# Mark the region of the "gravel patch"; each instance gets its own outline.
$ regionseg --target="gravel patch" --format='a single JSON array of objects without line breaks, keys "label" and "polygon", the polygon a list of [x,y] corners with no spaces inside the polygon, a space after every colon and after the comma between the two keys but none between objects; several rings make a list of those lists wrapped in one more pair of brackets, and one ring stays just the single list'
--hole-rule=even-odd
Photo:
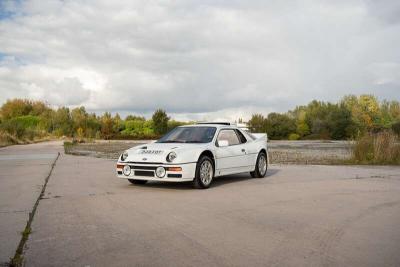
[{"label": "gravel patch", "polygon": [[[268,142],[270,162],[276,164],[342,164],[351,158],[351,147],[352,143],[348,141],[313,141],[272,141]],[[65,153],[76,155],[112,159],[116,160],[123,151],[135,146],[151,142],[151,140],[123,141],[118,140],[104,141],[103,140],[90,143],[76,144],[67,148]]]}]

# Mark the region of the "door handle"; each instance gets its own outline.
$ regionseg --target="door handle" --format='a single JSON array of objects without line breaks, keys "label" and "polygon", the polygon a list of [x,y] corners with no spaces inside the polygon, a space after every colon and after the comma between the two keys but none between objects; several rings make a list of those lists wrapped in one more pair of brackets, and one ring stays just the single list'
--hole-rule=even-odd
[{"label": "door handle", "polygon": [[246,152],[245,149],[240,150],[243,152]]}]

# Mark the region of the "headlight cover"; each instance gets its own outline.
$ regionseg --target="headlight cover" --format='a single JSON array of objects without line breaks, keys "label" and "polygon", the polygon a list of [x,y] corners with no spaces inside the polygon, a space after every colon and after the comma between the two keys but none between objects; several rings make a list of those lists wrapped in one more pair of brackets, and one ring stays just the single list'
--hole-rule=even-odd
[{"label": "headlight cover", "polygon": [[162,178],[165,176],[166,172],[165,168],[163,167],[159,167],[155,170],[157,171],[155,172],[157,177]]},{"label": "headlight cover", "polygon": [[167,156],[166,160],[169,162],[172,162],[177,156],[175,152],[170,152]]},{"label": "headlight cover", "polygon": [[125,176],[129,176],[131,173],[131,169],[129,165],[125,165],[123,169],[123,172]]},{"label": "headlight cover", "polygon": [[124,161],[127,159],[128,155],[129,155],[127,151],[124,151],[121,155],[121,160]]}]

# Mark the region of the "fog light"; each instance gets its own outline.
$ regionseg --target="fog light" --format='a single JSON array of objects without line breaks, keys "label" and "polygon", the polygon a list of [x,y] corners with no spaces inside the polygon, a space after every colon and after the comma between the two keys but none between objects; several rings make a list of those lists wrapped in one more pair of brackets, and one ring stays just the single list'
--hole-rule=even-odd
[{"label": "fog light", "polygon": [[125,176],[129,176],[131,172],[131,169],[129,165],[125,165],[123,169],[123,172]]},{"label": "fog light", "polygon": [[156,170],[156,176],[160,178],[163,178],[165,176],[166,172],[165,168],[163,167],[158,167]]}]

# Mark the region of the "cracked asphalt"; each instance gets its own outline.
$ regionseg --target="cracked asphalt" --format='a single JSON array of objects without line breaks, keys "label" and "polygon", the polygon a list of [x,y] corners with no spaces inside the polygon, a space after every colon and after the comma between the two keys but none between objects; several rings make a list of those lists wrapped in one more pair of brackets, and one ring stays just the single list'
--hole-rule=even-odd
[{"label": "cracked asphalt", "polygon": [[39,195],[51,168],[51,166],[57,156],[58,152],[62,150],[62,142],[48,142],[46,143],[0,148],[0,265],[6,265],[14,255],[21,238],[20,232],[24,230],[31,211]]},{"label": "cracked asphalt", "polygon": [[[66,155],[62,153],[50,177],[44,196],[40,201],[32,225],[32,231],[24,251],[24,265],[29,266],[400,266],[400,167],[284,165],[271,165],[266,178],[254,180],[247,173],[218,178],[209,190],[193,190],[189,184],[152,183],[142,186],[130,185],[127,181],[115,178],[113,160]],[[42,184],[57,153],[62,150],[61,143],[53,142],[33,145],[11,147],[0,149],[0,237],[1,261],[5,263],[17,246],[29,212],[37,198]],[[43,154],[39,158],[32,155]]]}]

